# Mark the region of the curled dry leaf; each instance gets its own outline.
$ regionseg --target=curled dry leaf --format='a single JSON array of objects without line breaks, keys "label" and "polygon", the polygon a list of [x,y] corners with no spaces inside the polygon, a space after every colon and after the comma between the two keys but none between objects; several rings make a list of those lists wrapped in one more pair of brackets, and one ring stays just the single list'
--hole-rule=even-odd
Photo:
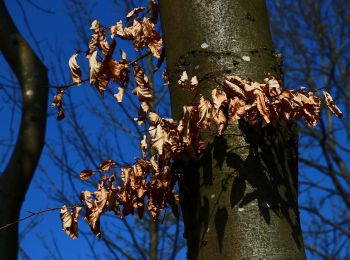
[{"label": "curled dry leaf", "polygon": [[110,46],[109,45],[106,38],[106,33],[104,28],[100,28],[98,32],[98,37],[97,46],[101,51],[104,55],[107,55]]},{"label": "curled dry leaf", "polygon": [[145,74],[144,70],[136,63],[134,63],[133,66],[133,70],[135,79],[137,86],[133,91],[133,94],[137,95],[139,101],[143,102],[148,101],[152,101],[153,97],[152,92],[152,88],[149,82],[148,78]]},{"label": "curled dry leaf", "polygon": [[98,36],[99,28],[99,22],[98,20],[94,20],[92,23],[90,28],[93,32],[93,33],[90,40],[89,45],[89,50],[87,54],[87,58],[89,59],[95,50],[96,46],[97,47],[99,35]]},{"label": "curled dry leaf", "polygon": [[247,96],[244,90],[237,85],[230,81],[229,79],[233,80],[231,79],[233,78],[226,78],[224,81],[224,89],[228,95],[229,95],[232,97],[238,96],[240,98],[244,100],[248,99],[247,98]]},{"label": "curled dry leaf", "polygon": [[95,235],[95,236],[99,238],[101,237],[100,226],[100,217],[101,213],[95,207],[90,210],[86,210],[86,212],[84,218],[90,227],[90,228]]},{"label": "curled dry leaf", "polygon": [[246,110],[246,103],[241,99],[237,97],[232,98],[234,99],[230,99],[228,114],[228,116],[231,122],[233,122],[241,118]]},{"label": "curled dry leaf", "polygon": [[55,94],[54,99],[51,105],[53,106],[51,107],[57,107],[58,110],[57,117],[58,120],[62,120],[64,117],[63,105],[63,101],[64,89],[62,88],[58,88],[57,91],[56,96]]},{"label": "curled dry leaf", "polygon": [[217,110],[223,106],[226,105],[227,101],[227,97],[225,92],[222,90],[215,88],[212,91],[212,98],[215,111],[216,110]]},{"label": "curled dry leaf", "polygon": [[[155,127],[155,131],[149,131],[151,136],[151,146],[156,150],[158,155],[163,155],[163,152],[166,150],[165,147],[168,143],[168,136],[167,131],[162,127],[163,126],[159,124]],[[154,129],[154,126],[149,127]]]},{"label": "curled dry leaf", "polygon": [[81,70],[78,64],[77,63],[76,59],[78,55],[79,54],[73,54],[70,58],[68,63],[69,65],[71,75],[73,83],[80,84],[82,80],[81,77]]},{"label": "curled dry leaf", "polygon": [[211,122],[213,118],[213,107],[210,101],[201,96],[199,102],[198,108],[199,114],[199,120],[197,123],[198,127],[203,128],[210,129]]},{"label": "curled dry leaf", "polygon": [[87,56],[88,60],[95,50],[97,46],[105,56],[108,53],[109,49],[109,45],[107,41],[106,36],[105,28],[101,27],[100,28],[100,24],[98,20],[94,20],[91,25],[90,29],[93,31],[90,42],[89,43],[89,50],[87,54]]},{"label": "curled dry leaf", "polygon": [[106,160],[104,161],[100,164],[99,169],[101,171],[107,171],[112,167],[116,165],[116,162],[112,160]]},{"label": "curled dry leaf", "polygon": [[163,45],[163,40],[155,29],[154,23],[149,20],[151,19],[144,18],[143,23],[142,21],[143,33],[143,39],[139,42],[135,43],[135,39],[134,42],[134,46],[139,46],[137,45],[144,46],[142,45],[147,46],[151,51],[153,55],[154,56],[159,59],[161,54],[161,50]]},{"label": "curled dry leaf", "polygon": [[126,88],[129,82],[129,70],[128,66],[127,61],[123,59],[119,62],[116,61],[112,59],[105,63],[104,71],[108,77],[110,77],[112,81],[117,82],[119,82],[122,86],[122,87]]},{"label": "curled dry leaf", "polygon": [[142,156],[142,158],[146,158],[146,152],[148,148],[147,142],[146,135],[143,135],[143,138],[140,143],[140,148]]},{"label": "curled dry leaf", "polygon": [[160,124],[163,125],[163,122],[161,118],[158,114],[153,112],[149,112],[149,116],[148,114],[150,122],[153,126],[156,126]]},{"label": "curled dry leaf", "polygon": [[94,31],[99,30],[99,25],[100,25],[98,20],[94,20],[91,24],[91,25],[90,29]]},{"label": "curled dry leaf", "polygon": [[267,91],[267,94],[271,97],[277,97],[281,94],[282,90],[281,87],[278,82],[274,77],[269,77],[271,78],[265,78],[264,81],[266,83],[265,94]]},{"label": "curled dry leaf", "polygon": [[92,195],[90,191],[82,191],[80,195],[80,200],[85,203],[85,204],[87,208],[87,209],[91,210],[93,208],[94,204],[93,205]]},{"label": "curled dry leaf", "polygon": [[120,54],[122,62],[123,61],[127,61],[127,54],[122,50],[120,50]]},{"label": "curled dry leaf", "polygon": [[61,209],[60,215],[62,227],[63,229],[66,233],[68,235],[74,240],[74,239],[78,238],[78,217],[80,212],[82,208],[80,207],[75,207],[75,212],[71,211],[69,211],[65,204]]},{"label": "curled dry leaf", "polygon": [[318,97],[314,96],[313,92],[307,92],[303,90],[299,90],[301,91],[295,92],[295,96],[296,96],[301,100],[302,106],[300,109],[303,111],[303,115],[308,125],[312,126],[316,126],[319,118],[320,106],[320,100]]},{"label": "curled dry leaf", "polygon": [[80,179],[83,180],[88,180],[94,173],[93,171],[89,169],[84,169],[86,170],[81,171],[80,175]]},{"label": "curled dry leaf", "polygon": [[123,23],[121,20],[117,22],[116,25],[110,27],[111,34],[111,38],[113,38],[117,36],[123,39],[128,40],[132,40],[134,36],[133,37],[134,33],[131,26],[131,28],[127,27],[125,28],[123,27]]},{"label": "curled dry leaf", "polygon": [[150,88],[149,83],[148,77],[146,75],[143,69],[136,63],[134,63],[133,66],[133,70],[136,83],[140,88],[145,88],[149,89]]},{"label": "curled dry leaf", "polygon": [[146,120],[147,112],[148,112],[150,108],[148,103],[146,102],[141,102],[141,103],[138,113],[138,117],[133,119],[136,121],[137,121],[138,125],[142,125],[145,121]]},{"label": "curled dry leaf", "polygon": [[254,93],[256,94],[256,101],[257,107],[260,113],[260,114],[264,119],[267,124],[271,123],[270,122],[270,112],[268,107],[268,103],[269,103],[267,99],[263,93],[259,91],[255,91]]},{"label": "curled dry leaf", "polygon": [[63,104],[63,98],[64,90],[63,88],[59,88],[57,91],[56,96],[55,94],[54,99],[51,105],[53,106],[51,107],[61,107]]},{"label": "curled dry leaf", "polygon": [[152,101],[153,97],[152,93],[150,89],[142,88],[138,86],[139,87],[134,88],[132,92],[132,93],[138,97],[139,101],[143,102],[146,101]]},{"label": "curled dry leaf", "polygon": [[197,124],[199,120],[199,112],[197,106],[183,106],[183,117],[181,118],[177,127],[177,129],[179,133],[182,137],[183,138],[183,142],[190,146],[194,142],[195,142],[198,137],[198,136],[200,129]]},{"label": "curled dry leaf", "polygon": [[95,85],[95,84],[99,79],[99,75],[101,67],[101,63],[97,60],[97,51],[94,51],[90,57],[89,59],[90,73],[90,84]]},{"label": "curled dry leaf", "polygon": [[333,100],[333,99],[330,94],[326,91],[323,91],[323,92],[325,98],[326,104],[329,110],[338,117],[340,118],[344,115],[342,113]]},{"label": "curled dry leaf", "polygon": [[124,89],[120,87],[118,87],[118,93],[116,94],[114,94],[115,99],[116,97],[117,102],[121,103],[123,99],[124,91]]},{"label": "curled dry leaf", "polygon": [[126,16],[126,21],[128,21],[135,16],[139,15],[137,14],[143,11],[144,10],[146,9],[143,7],[138,7],[136,8],[135,8],[129,12]]}]

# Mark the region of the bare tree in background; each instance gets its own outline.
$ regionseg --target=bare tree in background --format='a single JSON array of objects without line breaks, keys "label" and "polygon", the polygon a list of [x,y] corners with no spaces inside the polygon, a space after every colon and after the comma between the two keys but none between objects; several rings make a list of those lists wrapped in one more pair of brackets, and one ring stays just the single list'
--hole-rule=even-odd
[{"label": "bare tree in background", "polygon": [[[16,27],[9,14],[3,1],[0,1],[0,50],[14,73],[21,87],[22,97],[22,115],[20,127],[16,143],[10,159],[4,171],[0,177],[0,193],[2,200],[0,207],[0,226],[18,220],[21,206],[39,160],[44,143],[46,120],[48,86],[47,71],[45,67],[23,37]],[[0,231],[0,250],[2,259],[16,259],[18,248],[18,225],[16,224],[8,228]]]},{"label": "bare tree in background", "polygon": [[307,0],[298,0],[294,1],[270,1],[272,31],[278,48],[284,56],[284,69],[286,86],[303,85],[313,90],[323,88],[333,94],[337,102],[345,112],[345,116],[342,121],[334,120],[327,111],[323,110],[318,128],[310,128],[300,125],[301,138],[299,142],[301,149],[300,155],[301,171],[300,185],[301,201],[301,208],[303,216],[303,232],[307,250],[315,256],[327,259],[350,259],[350,180],[350,123],[349,119],[350,98],[350,2],[346,0],[323,0],[319,1]]}]

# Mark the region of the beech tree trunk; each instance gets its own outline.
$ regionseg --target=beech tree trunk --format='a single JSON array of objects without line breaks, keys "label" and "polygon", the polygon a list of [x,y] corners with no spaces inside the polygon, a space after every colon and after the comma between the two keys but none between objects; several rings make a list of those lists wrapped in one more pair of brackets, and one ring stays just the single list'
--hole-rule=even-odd
[{"label": "beech tree trunk", "polygon": [[[300,226],[298,206],[298,170],[297,135],[295,125],[281,124],[277,127],[265,127],[258,131],[241,121],[229,125],[222,136],[216,138],[214,132],[202,136],[208,144],[205,153],[198,162],[182,162],[181,166],[185,172],[185,179],[180,188],[181,205],[185,227],[185,236],[187,240],[188,259],[305,259],[304,246]],[[194,96],[176,87],[179,75],[186,70],[189,76],[197,75],[200,82],[200,93],[206,97],[210,96],[211,89],[223,82],[224,75],[235,75],[261,82],[268,74],[278,76],[280,72],[279,61],[275,58],[269,27],[265,0],[160,0],[161,19],[170,81],[172,110],[175,118],[179,116],[182,110],[182,106],[191,102]]]},{"label": "beech tree trunk", "polygon": [[[38,58],[17,29],[10,16],[6,8],[3,0],[0,0],[0,50],[16,76],[21,86],[22,94],[22,117],[19,132],[14,150],[9,162],[4,171],[0,177],[0,195],[1,199],[0,208],[0,226],[11,223],[18,220],[21,206],[38,162],[44,143],[46,120],[48,85],[47,71],[45,67]],[[0,259],[9,260],[17,259],[18,251],[18,225],[16,224],[1,230],[0,231]]]}]

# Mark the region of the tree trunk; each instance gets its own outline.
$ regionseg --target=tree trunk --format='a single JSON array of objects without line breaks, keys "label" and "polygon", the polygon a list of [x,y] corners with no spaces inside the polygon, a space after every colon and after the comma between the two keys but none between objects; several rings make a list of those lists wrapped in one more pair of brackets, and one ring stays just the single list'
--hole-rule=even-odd
[{"label": "tree trunk", "polygon": [[[18,220],[21,206],[38,162],[44,143],[45,131],[48,88],[47,70],[21,35],[12,20],[6,8],[3,0],[0,0],[0,50],[19,81],[22,91],[22,115],[19,133],[13,153],[8,164],[0,177],[0,196],[3,200],[0,204],[0,226],[11,223]],[[0,245],[1,259],[17,259],[18,247],[18,224],[13,225],[13,226],[0,230]]]},{"label": "tree trunk", "polygon": [[[305,259],[304,246],[300,227],[298,205],[298,192],[297,137],[295,125],[280,124],[277,128],[265,127],[259,132],[242,122],[229,125],[221,137],[214,137],[213,132],[202,136],[208,143],[206,151],[199,161],[188,163],[184,166],[186,177],[180,188],[181,204],[185,226],[185,234],[187,241],[189,259],[246,259]],[[218,82],[223,82],[224,75],[235,75],[249,78],[261,82],[269,74],[279,76],[279,64],[275,57],[269,28],[267,11],[264,0],[160,0],[161,19],[167,57],[167,63],[171,86],[171,100],[174,117],[180,116],[182,106],[191,102],[194,97],[176,87],[179,75],[186,70],[189,76],[197,75],[200,81],[200,93],[207,97]]]}]

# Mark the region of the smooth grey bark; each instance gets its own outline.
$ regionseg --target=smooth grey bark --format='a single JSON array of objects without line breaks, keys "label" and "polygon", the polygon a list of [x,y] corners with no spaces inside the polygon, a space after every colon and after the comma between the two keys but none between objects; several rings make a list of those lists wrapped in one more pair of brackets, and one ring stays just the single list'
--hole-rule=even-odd
[{"label": "smooth grey bark", "polygon": [[[48,82],[47,71],[45,67],[35,54],[16,27],[7,10],[3,0],[0,0],[0,50],[16,76],[21,86],[22,94],[22,115],[19,132],[14,150],[9,162],[4,171],[0,177],[0,196],[2,199],[0,205],[0,226],[10,223],[18,220],[21,206],[38,162],[44,143],[46,120],[46,116],[48,89]],[[0,259],[17,259],[18,245],[18,226],[17,224],[10,227],[0,230]]]},{"label": "smooth grey bark", "polygon": [[[185,180],[180,188],[181,204],[185,226],[185,236],[187,240],[189,259],[305,259],[304,246],[300,226],[298,206],[298,168],[297,137],[295,125],[287,125],[282,123],[277,127],[264,127],[258,131],[242,121],[229,126],[221,137],[216,137],[212,132],[203,136],[208,143],[206,151],[199,161],[177,162],[185,172]],[[249,78],[260,82],[268,75],[280,76],[280,66],[274,55],[265,1],[261,0],[160,0],[161,20],[165,45],[170,82],[172,110],[175,118],[179,116],[183,106],[191,102],[194,96],[176,87],[179,76],[185,69],[190,76],[197,75],[200,81],[200,93],[208,98],[212,89],[222,82],[225,75],[235,75]]]}]

